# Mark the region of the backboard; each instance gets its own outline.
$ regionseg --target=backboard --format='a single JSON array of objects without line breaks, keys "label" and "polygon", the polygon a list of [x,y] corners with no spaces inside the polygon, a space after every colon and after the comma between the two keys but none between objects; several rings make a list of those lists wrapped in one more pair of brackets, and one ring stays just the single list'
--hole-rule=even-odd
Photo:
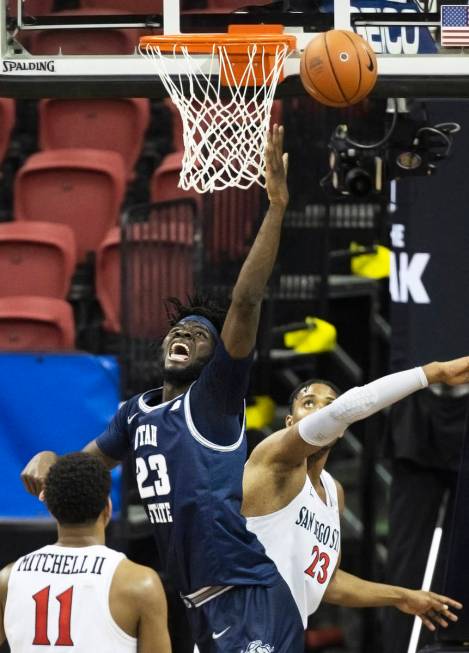
[{"label": "backboard", "polygon": [[[135,47],[141,34],[191,32],[225,32],[229,24],[283,24],[285,32],[297,38],[297,48],[284,64],[285,80],[278,86],[277,97],[303,93],[299,77],[299,60],[301,51],[309,41],[323,31],[335,28],[354,30],[369,41],[377,54],[379,76],[373,95],[377,97],[469,97],[469,57],[464,48],[442,48],[440,44],[440,0],[279,0],[272,2],[257,0],[203,0],[149,0],[129,6],[155,7],[155,13],[130,13],[123,8],[119,12],[108,10],[106,1],[81,2],[81,9],[39,14],[37,8],[49,4],[35,0],[1,0],[0,5],[0,96],[24,98],[51,97],[164,97],[165,92],[152,62],[139,55]],[[75,51],[68,49],[65,42],[71,34],[87,35]],[[127,46],[114,49],[109,38],[110,33],[127,37]],[[184,74],[183,58],[172,63],[174,75]],[[96,50],[89,44],[96,43]]]}]

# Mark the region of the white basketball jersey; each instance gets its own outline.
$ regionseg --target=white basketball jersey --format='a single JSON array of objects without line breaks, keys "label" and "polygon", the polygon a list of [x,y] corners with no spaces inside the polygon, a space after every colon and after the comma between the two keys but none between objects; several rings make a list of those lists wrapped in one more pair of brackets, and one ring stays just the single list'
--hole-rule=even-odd
[{"label": "white basketball jersey", "polygon": [[289,586],[306,628],[308,616],[316,611],[337,564],[340,550],[340,520],[336,485],[329,473],[323,470],[320,477],[327,498],[325,504],[315,490],[308,476],[300,493],[285,507],[268,515],[247,518],[247,528],[255,533],[265,549],[267,554],[275,563],[280,573]]},{"label": "white basketball jersey", "polygon": [[124,554],[100,545],[77,548],[49,545],[20,558],[15,564],[10,574],[4,620],[6,636],[12,653],[50,653],[67,650],[71,653],[88,653],[95,651],[101,653],[137,653],[137,640],[124,632],[113,620],[109,606],[109,590],[114,573],[119,563],[125,558]]}]

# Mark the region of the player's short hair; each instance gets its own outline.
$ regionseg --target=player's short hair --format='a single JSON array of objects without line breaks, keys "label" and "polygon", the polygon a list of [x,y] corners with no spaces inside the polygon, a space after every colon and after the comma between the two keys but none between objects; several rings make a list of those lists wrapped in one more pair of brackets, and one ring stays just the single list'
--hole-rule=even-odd
[{"label": "player's short hair", "polygon": [[214,326],[220,335],[226,315],[226,309],[212,298],[206,295],[196,294],[187,298],[187,304],[183,304],[178,298],[171,297],[164,301],[169,323],[171,327],[175,326],[180,320],[191,315],[199,315],[208,319]]},{"label": "player's short hair", "polygon": [[111,486],[111,475],[98,458],[87,453],[79,452],[62,456],[51,467],[46,477],[44,489],[45,502],[50,512],[60,524],[82,524],[95,522],[107,504]]},{"label": "player's short hair", "polygon": [[325,385],[329,387],[339,396],[341,392],[337,385],[332,382],[326,380],[314,378],[303,382],[294,389],[289,398],[288,405],[289,409],[289,413],[292,414],[294,401],[296,400],[301,390],[314,384],[318,384]]}]

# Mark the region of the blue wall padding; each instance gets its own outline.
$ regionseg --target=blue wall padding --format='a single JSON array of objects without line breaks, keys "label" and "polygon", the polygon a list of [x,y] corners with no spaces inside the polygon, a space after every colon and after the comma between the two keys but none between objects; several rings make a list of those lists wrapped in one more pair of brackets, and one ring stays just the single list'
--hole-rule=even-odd
[{"label": "blue wall padding", "polygon": [[[78,353],[62,354],[0,353],[0,518],[30,518],[44,517],[48,514],[43,505],[25,491],[19,475],[23,467],[34,454],[41,450],[53,450],[60,454],[78,450],[102,432],[118,407],[119,401],[119,365],[113,356],[96,356]],[[113,501],[115,510],[119,508],[118,474],[114,473],[113,484]]]}]

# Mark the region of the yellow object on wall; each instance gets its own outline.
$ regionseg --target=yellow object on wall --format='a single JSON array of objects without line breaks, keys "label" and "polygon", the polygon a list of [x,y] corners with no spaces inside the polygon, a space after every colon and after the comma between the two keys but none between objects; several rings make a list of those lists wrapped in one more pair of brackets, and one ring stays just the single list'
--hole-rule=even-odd
[{"label": "yellow object on wall", "polygon": [[321,319],[312,317],[305,317],[305,323],[309,326],[306,328],[284,333],[284,343],[286,347],[291,348],[298,353],[318,353],[330,351],[335,348],[337,340],[337,332],[335,327],[330,323]]},{"label": "yellow object on wall", "polygon": [[260,396],[255,396],[255,404],[247,406],[246,411],[246,427],[249,429],[262,429],[272,423],[275,415],[275,403],[269,396],[264,395]]},{"label": "yellow object on wall", "polygon": [[[389,277],[390,273],[390,267],[391,253],[389,249],[380,245],[375,246],[376,252],[372,254],[355,255],[351,259],[351,271],[355,275],[372,279],[379,279]],[[362,246],[352,241],[350,248],[353,253],[361,250]]]}]

